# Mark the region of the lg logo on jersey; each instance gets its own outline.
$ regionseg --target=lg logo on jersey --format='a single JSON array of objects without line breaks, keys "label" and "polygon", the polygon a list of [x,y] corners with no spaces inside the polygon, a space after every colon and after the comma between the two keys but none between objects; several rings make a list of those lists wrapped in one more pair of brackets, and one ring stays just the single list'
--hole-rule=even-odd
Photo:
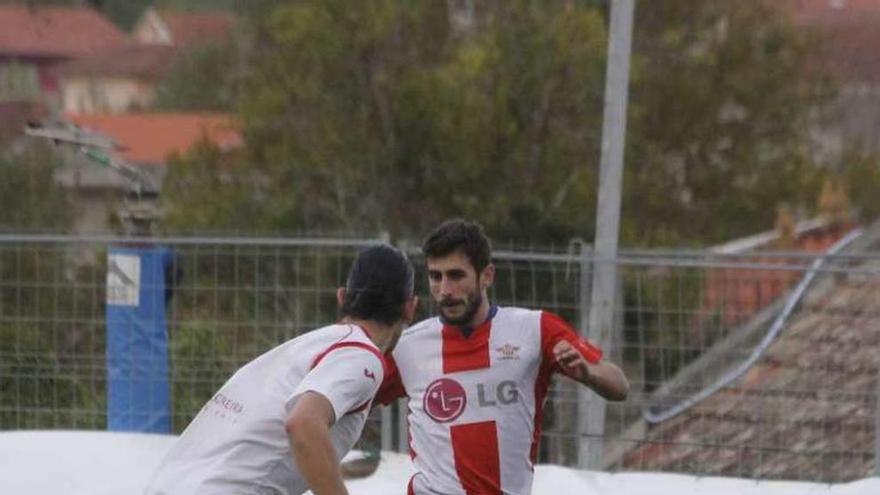
[{"label": "lg logo on jersey", "polygon": [[[437,422],[444,423],[453,421],[463,413],[467,405],[467,394],[463,386],[456,381],[448,378],[441,378],[434,381],[427,387],[423,399],[423,407],[427,414]],[[514,381],[502,381],[493,387],[482,383],[476,385],[477,406],[482,407],[496,407],[516,403],[519,398],[519,392]]]}]

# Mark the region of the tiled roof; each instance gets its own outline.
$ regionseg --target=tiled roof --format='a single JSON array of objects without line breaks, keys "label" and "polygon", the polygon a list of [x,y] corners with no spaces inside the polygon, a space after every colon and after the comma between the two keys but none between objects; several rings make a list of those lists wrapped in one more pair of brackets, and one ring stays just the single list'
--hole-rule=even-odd
[{"label": "tiled roof", "polygon": [[[630,446],[617,464],[627,469],[675,471],[712,475],[781,479],[807,479],[833,482],[851,480],[870,476],[874,468],[875,425],[877,412],[878,368],[877,354],[880,350],[880,280],[875,267],[847,277],[827,277],[824,287],[808,295],[800,309],[763,355],[742,378],[678,415],[647,429],[643,437],[622,440]],[[707,383],[690,383],[690,394],[701,389]]]},{"label": "tiled roof", "polygon": [[90,55],[118,47],[126,43],[127,37],[121,30],[95,10],[88,7],[29,7],[21,5],[0,5],[0,55],[26,57],[70,58]]},{"label": "tiled roof", "polygon": [[37,121],[46,117],[49,112],[42,104],[31,101],[0,101],[0,141],[10,138],[14,138],[23,135],[26,124],[31,121]]},{"label": "tiled roof", "polygon": [[170,154],[176,152],[181,153],[187,151],[202,139],[207,139],[223,150],[233,149],[241,146],[243,142],[233,117],[227,114],[212,113],[134,113],[132,114],[101,115],[69,114],[65,117],[80,127],[103,134],[111,138],[123,148],[121,156],[134,164],[164,165]]},{"label": "tiled roof", "polygon": [[849,80],[876,84],[880,83],[880,52],[877,48],[880,44],[880,1],[874,0],[789,0],[795,21],[801,25],[816,28],[825,35],[820,48],[821,61],[832,74]]},{"label": "tiled roof", "polygon": [[230,33],[235,23],[235,17],[230,13],[184,13],[161,10],[157,13],[168,27],[175,46],[184,48],[203,43],[221,41]]},{"label": "tiled roof", "polygon": [[130,44],[118,49],[71,61],[58,67],[57,72],[62,75],[73,76],[128,76],[151,80],[157,80],[165,74],[173,62],[176,50],[170,46],[156,45]]}]

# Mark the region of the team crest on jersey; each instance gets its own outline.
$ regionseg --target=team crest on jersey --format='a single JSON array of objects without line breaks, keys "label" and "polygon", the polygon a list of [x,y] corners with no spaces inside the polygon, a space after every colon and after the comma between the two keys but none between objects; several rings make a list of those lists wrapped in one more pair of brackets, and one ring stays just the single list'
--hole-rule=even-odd
[{"label": "team crest on jersey", "polygon": [[447,378],[440,378],[429,384],[425,392],[423,400],[423,406],[426,413],[434,420],[441,423],[453,421],[461,415],[465,408],[467,403],[467,397],[464,388],[457,381]]},{"label": "team crest on jersey", "polygon": [[495,349],[500,355],[500,359],[505,360],[515,359],[519,359],[519,352],[520,346],[515,346],[507,343],[502,346]]}]

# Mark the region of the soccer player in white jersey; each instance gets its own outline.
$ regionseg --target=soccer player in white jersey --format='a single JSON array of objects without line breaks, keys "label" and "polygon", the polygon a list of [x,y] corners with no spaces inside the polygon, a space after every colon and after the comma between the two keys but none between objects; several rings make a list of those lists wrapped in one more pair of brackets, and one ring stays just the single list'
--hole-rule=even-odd
[{"label": "soccer player in white jersey", "polygon": [[603,359],[601,350],[579,338],[568,323],[550,312],[491,305],[486,293],[494,278],[490,244],[479,223],[450,219],[427,236],[422,249],[426,257],[431,295],[439,310],[439,317],[425,320],[405,330],[391,357],[385,381],[376,399],[383,404],[407,395],[408,399],[411,454],[416,471],[407,488],[408,494],[481,495],[530,493],[539,437],[543,402],[553,373],[560,372],[610,400],[625,401],[630,385],[619,367]]},{"label": "soccer player in white jersey", "polygon": [[147,495],[300,494],[309,489],[316,495],[347,494],[339,470],[339,461],[351,448],[360,435],[372,401],[385,374],[384,353],[393,348],[403,328],[412,321],[418,301],[413,294],[413,269],[406,257],[394,247],[382,245],[363,250],[352,264],[345,287],[336,291],[342,317],[339,322],[307,333],[270,350],[239,369],[203,407],[166,456],[146,491]]}]

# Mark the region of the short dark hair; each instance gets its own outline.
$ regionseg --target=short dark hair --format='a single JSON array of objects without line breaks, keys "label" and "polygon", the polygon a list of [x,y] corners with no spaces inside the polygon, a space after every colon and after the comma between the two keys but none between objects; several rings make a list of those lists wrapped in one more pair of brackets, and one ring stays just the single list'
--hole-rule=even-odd
[{"label": "short dark hair", "polygon": [[352,316],[360,319],[373,320],[386,325],[391,325],[399,321],[403,315],[403,304],[413,296],[414,284],[414,273],[412,265],[404,253],[389,245],[383,244],[362,250],[352,264],[347,277],[345,297],[340,312],[342,316]]},{"label": "short dark hair", "polygon": [[445,256],[455,251],[460,250],[465,254],[478,273],[488,266],[491,260],[491,244],[482,227],[479,223],[456,218],[444,222],[435,229],[425,238],[422,248],[423,254],[428,258],[432,257]]}]

